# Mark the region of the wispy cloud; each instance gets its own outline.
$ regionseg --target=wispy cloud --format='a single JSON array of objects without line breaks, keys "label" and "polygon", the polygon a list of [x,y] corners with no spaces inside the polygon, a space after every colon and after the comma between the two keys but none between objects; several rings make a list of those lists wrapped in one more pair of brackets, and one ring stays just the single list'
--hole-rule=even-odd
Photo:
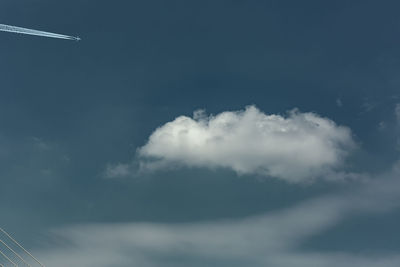
[{"label": "wispy cloud", "polygon": [[339,108],[343,106],[343,103],[341,99],[339,98],[336,99],[336,104]]},{"label": "wispy cloud", "polygon": [[395,116],[398,124],[399,123],[400,125],[400,103],[397,103],[395,106]]},{"label": "wispy cloud", "polygon": [[108,165],[104,174],[105,178],[112,178],[129,176],[132,172],[130,164],[125,164],[119,163],[121,164],[116,164],[112,165],[110,164]]},{"label": "wispy cloud", "polygon": [[346,218],[366,213],[379,213],[398,208],[400,201],[400,183],[398,179],[399,167],[390,172],[365,183],[356,191],[333,194],[309,200],[287,209],[259,216],[237,220],[231,220],[178,224],[133,223],[123,224],[96,224],[76,226],[55,231],[57,237],[63,237],[69,245],[56,247],[47,250],[37,251],[38,255],[50,266],[62,267],[67,266],[144,266],[183,266],[187,267],[206,266],[250,266],[305,267],[314,266],[329,267],[334,266],[357,267],[400,266],[400,257],[395,255],[370,255],[346,253],[334,253],[314,251],[304,252],[301,248],[302,243],[311,237],[337,224]]}]

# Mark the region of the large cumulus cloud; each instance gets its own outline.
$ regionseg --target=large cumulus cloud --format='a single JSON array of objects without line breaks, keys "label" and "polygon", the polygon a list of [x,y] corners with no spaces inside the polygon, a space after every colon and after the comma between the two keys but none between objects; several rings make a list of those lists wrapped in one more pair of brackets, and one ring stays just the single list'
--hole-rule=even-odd
[{"label": "large cumulus cloud", "polygon": [[346,155],[354,146],[351,131],[347,128],[336,124],[331,120],[320,116],[314,113],[303,113],[296,110],[289,112],[286,116],[265,114],[254,106],[248,106],[245,110],[222,113],[208,116],[202,111],[195,112],[193,118],[182,116],[161,126],[152,133],[147,143],[137,151],[143,167],[149,169],[174,167],[179,166],[217,168],[229,168],[240,174],[258,174],[280,178],[293,182],[303,182],[327,174],[340,165]]}]

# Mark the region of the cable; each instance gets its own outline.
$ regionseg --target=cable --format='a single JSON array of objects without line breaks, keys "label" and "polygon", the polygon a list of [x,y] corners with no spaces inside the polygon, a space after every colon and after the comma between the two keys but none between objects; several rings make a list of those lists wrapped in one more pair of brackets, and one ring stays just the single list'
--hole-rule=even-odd
[{"label": "cable", "polygon": [[5,258],[16,267],[18,267],[18,265],[16,264],[8,257],[0,250],[0,254]]},{"label": "cable", "polygon": [[1,243],[17,256],[17,257],[27,265],[31,267],[33,267],[28,263],[16,252],[10,247],[2,240],[0,238],[0,243]]},{"label": "cable", "polygon": [[12,237],[4,230],[1,227],[0,230],[2,232],[11,240],[26,253],[33,259],[42,267],[45,267],[45,265],[44,265],[29,252],[21,245]]}]

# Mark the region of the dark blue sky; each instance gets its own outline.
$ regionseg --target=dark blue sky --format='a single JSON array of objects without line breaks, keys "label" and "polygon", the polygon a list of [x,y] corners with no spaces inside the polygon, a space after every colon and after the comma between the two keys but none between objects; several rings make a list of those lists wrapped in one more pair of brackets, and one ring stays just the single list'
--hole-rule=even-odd
[{"label": "dark blue sky", "polygon": [[[109,165],[133,162],[131,168],[137,163],[137,149],[145,145],[156,129],[182,115],[189,116],[197,109],[205,109],[208,114],[218,114],[225,111],[243,110],[247,105],[255,105],[262,113],[284,115],[294,107],[303,112],[312,112],[349,128],[357,147],[346,157],[342,171],[377,177],[389,172],[398,158],[399,128],[395,108],[399,102],[400,34],[399,2],[395,1],[210,1],[93,1],[85,0],[55,1],[45,0],[5,1],[0,6],[1,23],[79,36],[83,41],[77,42],[1,33],[0,90],[0,226],[7,229],[30,248],[41,251],[52,238],[48,231],[78,225],[126,223],[198,224],[226,219],[239,220],[283,210],[308,200],[348,190],[358,190],[363,182],[335,182],[319,179],[309,184],[294,184],[278,178],[248,173],[240,176],[231,168],[182,168],[141,173],[129,177],[106,179],[104,173]],[[396,207],[386,214],[366,214],[347,218],[305,240],[300,251],[357,253],[361,252],[398,253],[400,239],[395,235],[400,218]],[[204,266],[199,258],[170,253],[161,266]],[[210,260],[207,266],[233,266],[226,261]],[[128,263],[110,262],[108,266],[134,266]],[[243,266],[250,265],[244,258]]]}]

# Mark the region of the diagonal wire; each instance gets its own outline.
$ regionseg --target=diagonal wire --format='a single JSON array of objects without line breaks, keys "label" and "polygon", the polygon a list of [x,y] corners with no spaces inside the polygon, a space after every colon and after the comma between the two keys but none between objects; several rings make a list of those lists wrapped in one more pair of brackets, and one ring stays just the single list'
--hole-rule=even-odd
[{"label": "diagonal wire", "polygon": [[33,259],[42,267],[46,267],[37,259],[28,251],[20,244],[11,236],[4,230],[1,228],[0,227],[0,231],[3,233],[11,240],[20,248],[26,253]]},{"label": "diagonal wire", "polygon": [[7,258],[7,254],[6,256],[0,249],[0,254],[5,258],[16,267],[18,267],[18,265],[12,261],[8,256]]},{"label": "diagonal wire", "polygon": [[2,240],[0,238],[0,243],[1,243],[14,254],[23,262],[30,267],[33,267],[28,263],[16,252]]}]

